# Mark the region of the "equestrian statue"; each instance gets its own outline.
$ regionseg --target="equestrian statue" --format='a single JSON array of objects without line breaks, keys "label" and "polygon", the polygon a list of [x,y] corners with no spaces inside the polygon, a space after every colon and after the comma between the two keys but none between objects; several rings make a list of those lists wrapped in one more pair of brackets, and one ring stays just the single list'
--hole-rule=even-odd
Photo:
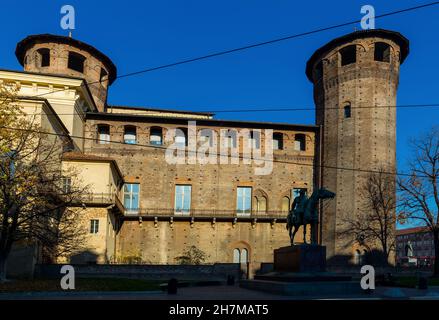
[{"label": "equestrian statue", "polygon": [[[317,206],[319,199],[335,198],[335,193],[332,192],[322,187],[322,188],[314,190],[311,196],[307,199],[306,189],[301,189],[299,195],[294,200],[288,214],[286,227],[289,233],[292,246],[294,243],[294,238],[300,226],[303,226],[303,237],[305,245],[306,243],[306,228],[307,224],[310,224],[311,230],[311,244],[317,244],[317,227],[319,220]],[[294,231],[292,230],[294,226]]]}]

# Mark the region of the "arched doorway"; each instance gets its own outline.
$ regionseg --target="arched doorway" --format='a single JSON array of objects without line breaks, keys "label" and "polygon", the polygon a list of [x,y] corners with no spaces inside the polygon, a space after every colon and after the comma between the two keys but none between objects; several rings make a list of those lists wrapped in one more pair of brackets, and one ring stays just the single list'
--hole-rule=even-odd
[{"label": "arched doorway", "polygon": [[250,263],[249,258],[249,252],[247,248],[240,247],[239,249],[238,247],[233,249],[233,263],[239,263],[240,265],[241,270],[243,274],[242,277],[246,280],[249,276],[249,267]]}]

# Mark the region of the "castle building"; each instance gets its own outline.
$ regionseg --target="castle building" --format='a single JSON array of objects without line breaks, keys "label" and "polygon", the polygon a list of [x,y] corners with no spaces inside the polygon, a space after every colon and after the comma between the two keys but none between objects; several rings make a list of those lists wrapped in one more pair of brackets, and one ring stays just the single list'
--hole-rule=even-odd
[{"label": "castle building", "polygon": [[[293,200],[301,188],[309,192],[322,185],[338,195],[320,210],[322,220],[319,241],[327,247],[328,258],[344,256],[354,260],[355,240],[336,236],[344,217],[361,211],[360,188],[362,181],[361,171],[338,169],[345,168],[372,170],[382,167],[395,171],[395,108],[373,107],[395,105],[400,65],[408,55],[408,41],[400,33],[383,30],[369,30],[355,32],[333,40],[316,51],[307,63],[306,74],[313,84],[316,107],[316,125],[221,120],[209,113],[111,105],[107,104],[108,88],[117,78],[117,68],[110,59],[92,46],[71,38],[46,34],[29,36],[17,44],[16,55],[25,71],[0,70],[0,81],[13,81],[20,84],[20,100],[38,108],[53,123],[67,132],[72,142],[70,150],[64,150],[62,167],[79,169],[80,180],[88,185],[90,192],[83,197],[81,206],[84,227],[89,233],[86,250],[65,259],[74,263],[130,263],[173,264],[193,246],[205,253],[205,263],[225,262],[246,264],[246,272],[252,274],[265,262],[272,262],[274,249],[288,245],[289,239],[285,228],[286,216]],[[215,148],[224,143],[227,153],[225,160],[202,163],[191,157],[191,147],[198,147],[201,142]],[[267,162],[247,161],[244,147],[247,143],[263,154],[273,154],[272,167],[268,174],[254,174]],[[173,145],[183,146],[185,163],[169,163],[166,152]],[[177,133],[172,141],[167,138],[171,132]],[[297,241],[303,240],[299,231]],[[192,137],[197,138],[193,146]]]}]

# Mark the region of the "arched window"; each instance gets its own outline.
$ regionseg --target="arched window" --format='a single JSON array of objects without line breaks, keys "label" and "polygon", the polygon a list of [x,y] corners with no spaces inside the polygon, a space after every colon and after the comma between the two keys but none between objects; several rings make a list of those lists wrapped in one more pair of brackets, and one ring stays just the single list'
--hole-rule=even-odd
[{"label": "arched window", "polygon": [[374,46],[374,60],[377,61],[386,62],[390,62],[390,46],[386,43],[381,42],[377,42]]},{"label": "arched window", "polygon": [[241,250],[240,263],[246,263],[250,262],[248,260],[248,250],[244,248]]},{"label": "arched window", "polygon": [[267,209],[267,198],[264,196],[260,195],[255,197],[256,203],[256,211],[259,213],[266,213]]},{"label": "arched window", "polygon": [[175,144],[182,147],[187,146],[188,143],[187,138],[187,129],[185,128],[177,128],[175,132]]},{"label": "arched window", "polygon": [[274,134],[273,132],[273,149],[276,150],[283,150],[283,135],[284,134],[275,132]]},{"label": "arched window", "polygon": [[350,45],[345,47],[340,50],[341,62],[341,66],[343,66],[357,62],[356,61],[356,46],[354,45]]},{"label": "arched window", "polygon": [[40,66],[43,67],[51,66],[50,65],[50,49],[46,48],[40,48],[42,49],[38,49],[37,51],[39,55]]},{"label": "arched window", "polygon": [[289,212],[290,208],[290,198],[286,196],[282,198],[282,212]]},{"label": "arched window", "polygon": [[351,118],[351,106],[350,104],[346,104],[343,108],[344,108],[344,118]]},{"label": "arched window", "polygon": [[82,73],[84,72],[84,65],[86,58],[80,54],[79,54],[75,52],[69,52],[68,59],[68,68]]},{"label": "arched window", "polygon": [[152,127],[150,130],[150,144],[155,145],[162,145],[162,138],[163,134],[162,132],[162,128],[158,127]]},{"label": "arched window", "polygon": [[134,126],[125,126],[124,129],[124,143],[129,144],[136,144],[137,142],[136,131],[136,127]]},{"label": "arched window", "polygon": [[241,254],[239,249],[235,248],[233,251],[233,263],[240,263],[240,260]]},{"label": "arched window", "polygon": [[110,129],[109,125],[103,124],[101,124],[97,126],[97,143],[102,144],[106,144],[110,143]]},{"label": "arched window", "polygon": [[306,136],[303,134],[295,134],[295,142],[294,149],[297,151],[305,151],[306,149]]}]

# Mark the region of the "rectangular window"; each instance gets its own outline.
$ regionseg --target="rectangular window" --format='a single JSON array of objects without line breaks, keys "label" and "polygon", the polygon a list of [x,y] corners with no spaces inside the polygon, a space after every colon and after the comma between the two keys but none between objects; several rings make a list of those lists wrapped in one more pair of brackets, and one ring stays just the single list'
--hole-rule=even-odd
[{"label": "rectangular window", "polygon": [[297,151],[305,151],[306,149],[306,144],[305,135],[303,134],[296,134],[295,137],[294,145],[294,149]]},{"label": "rectangular window", "polygon": [[98,128],[98,143],[101,144],[108,144],[110,141],[110,130],[108,125],[99,125]]},{"label": "rectangular window", "polygon": [[250,215],[251,211],[251,200],[252,188],[250,187],[238,187],[237,190],[237,214],[240,215]]},{"label": "rectangular window", "polygon": [[90,233],[93,234],[97,234],[99,231],[99,220],[95,219],[91,219],[93,220],[90,220]]},{"label": "rectangular window", "polygon": [[283,148],[283,134],[281,133],[274,133],[273,136],[273,150],[282,150]]},{"label": "rectangular window", "polygon": [[63,193],[67,194],[71,192],[71,178],[69,177],[63,177],[62,180],[62,189]]},{"label": "rectangular window", "polygon": [[252,131],[250,132],[249,143],[249,147],[253,149],[259,149],[260,147],[260,133],[257,131]]},{"label": "rectangular window", "polygon": [[84,65],[86,58],[83,56],[75,52],[69,52],[68,59],[68,68],[79,72],[83,73],[84,69]]},{"label": "rectangular window", "polygon": [[151,128],[150,139],[150,144],[157,145],[162,145],[162,129],[160,128]]},{"label": "rectangular window", "polygon": [[124,205],[126,210],[128,214],[137,214],[139,209],[139,184],[125,184],[124,187]]},{"label": "rectangular window", "polygon": [[44,48],[42,48],[37,50],[37,51],[40,55],[41,61],[41,67],[45,67],[50,66],[50,49]]},{"label": "rectangular window", "polygon": [[175,188],[175,214],[190,214],[191,202],[191,185],[176,185]]},{"label": "rectangular window", "polygon": [[375,43],[374,54],[374,60],[377,61],[386,62],[390,62],[390,47],[388,44],[380,42],[376,42],[378,43]]},{"label": "rectangular window", "polygon": [[344,66],[356,62],[356,46],[354,45],[350,45],[346,47],[345,47],[340,50],[341,58],[341,66]]},{"label": "rectangular window", "polygon": [[124,143],[127,144],[136,144],[137,142],[136,133],[136,129],[137,128],[133,127],[128,126],[130,127],[125,127],[124,138]]}]

